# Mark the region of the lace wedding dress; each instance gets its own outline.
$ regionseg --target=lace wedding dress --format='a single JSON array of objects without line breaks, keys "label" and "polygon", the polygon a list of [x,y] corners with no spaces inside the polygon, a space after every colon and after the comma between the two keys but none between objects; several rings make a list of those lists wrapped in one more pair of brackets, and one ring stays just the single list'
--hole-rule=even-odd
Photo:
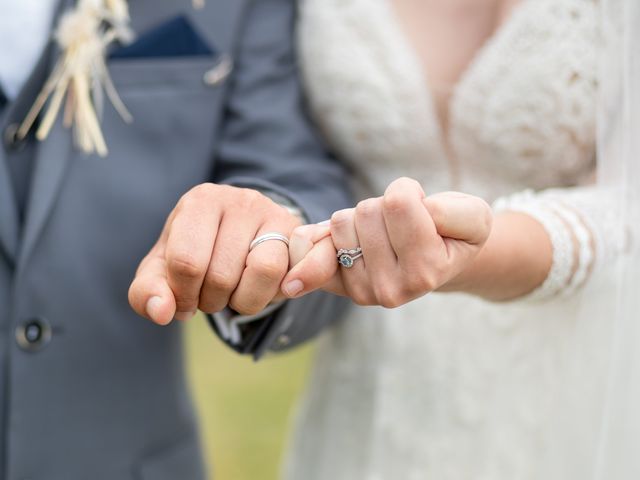
[{"label": "lace wedding dress", "polygon": [[597,57],[600,41],[597,3],[590,0],[523,0],[476,57],[452,92],[447,135],[441,131],[427,79],[387,0],[303,0],[299,29],[302,65],[312,113],[335,151],[352,166],[356,189],[361,197],[379,196],[391,181],[403,175],[418,179],[428,193],[453,189],[475,194],[494,202],[495,208],[525,211],[539,220],[549,232],[554,246],[553,266],[546,282],[532,294],[514,302],[495,304],[462,294],[432,294],[398,309],[358,308],[321,339],[307,394],[304,399],[286,470],[289,480],[567,480],[591,478],[601,420],[611,326],[606,310],[580,315],[590,300],[608,290],[608,266],[623,246],[602,193],[592,186],[596,153]]}]

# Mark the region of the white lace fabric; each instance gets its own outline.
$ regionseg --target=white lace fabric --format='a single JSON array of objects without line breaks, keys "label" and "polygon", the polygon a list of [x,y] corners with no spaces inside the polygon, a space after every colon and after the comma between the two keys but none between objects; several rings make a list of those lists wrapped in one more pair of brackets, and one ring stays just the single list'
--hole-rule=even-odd
[{"label": "white lace fabric", "polygon": [[525,199],[520,195],[513,198],[501,198],[493,204],[495,212],[511,211],[524,213],[534,218],[543,226],[551,241],[552,249],[552,263],[548,275],[542,284],[532,292],[523,298],[530,300],[537,300],[549,298],[568,288],[574,276],[575,260],[575,238],[572,234],[571,228],[556,210],[547,205],[541,205],[537,198],[532,195],[527,195]]},{"label": "white lace fabric", "polygon": [[594,306],[589,315],[581,315],[585,303],[611,291],[608,265],[621,254],[625,243],[606,193],[588,184],[595,167],[597,60],[600,38],[597,3],[592,0],[524,0],[485,45],[455,87],[450,104],[449,134],[443,138],[428,87],[428,78],[394,18],[388,0],[302,0],[299,30],[301,62],[312,114],[336,152],[352,166],[355,186],[362,197],[379,196],[390,182],[401,176],[414,177],[430,192],[455,189],[481,196],[500,207],[532,214],[548,231],[554,247],[553,264],[548,280],[530,295],[506,304],[495,304],[461,294],[431,294],[399,309],[357,308],[322,339],[292,448],[286,476],[289,480],[384,480],[391,478],[453,480],[560,480],[589,478],[593,465],[602,406],[611,325],[605,321],[611,314]]},{"label": "white lace fabric", "polygon": [[625,231],[621,230],[619,220],[615,214],[613,194],[597,186],[567,189],[551,189],[538,193],[528,190],[498,199],[494,204],[494,212],[509,211],[521,212],[531,216],[541,223],[550,237],[553,249],[552,265],[545,281],[536,290],[518,300],[551,300],[558,295],[567,296],[575,292],[587,282],[590,276],[595,274],[625,253]]},{"label": "white lace fabric", "polygon": [[[355,166],[359,193],[378,196],[389,182],[403,174],[418,179],[428,191],[454,189],[476,194],[490,201],[523,190],[580,185],[592,176],[594,166],[598,35],[596,2],[588,0],[524,0],[481,50],[455,86],[450,105],[450,128],[446,138],[440,128],[426,78],[413,51],[393,20],[394,13],[387,0],[309,1],[304,2],[304,19],[301,37],[303,68],[314,115],[336,150]],[[538,212],[537,218],[548,228],[553,222],[554,261],[549,280],[530,298],[546,298],[576,287],[575,278],[584,284],[585,268],[590,272],[585,235],[584,230],[560,204],[556,207],[565,218],[564,223],[540,216],[547,208],[534,205],[541,200],[532,197],[527,208]],[[578,265],[571,265],[575,240],[580,253]],[[578,229],[569,233],[557,230],[566,222]],[[578,274],[565,275],[557,272],[564,269]],[[331,46],[340,45],[340,52]]]}]

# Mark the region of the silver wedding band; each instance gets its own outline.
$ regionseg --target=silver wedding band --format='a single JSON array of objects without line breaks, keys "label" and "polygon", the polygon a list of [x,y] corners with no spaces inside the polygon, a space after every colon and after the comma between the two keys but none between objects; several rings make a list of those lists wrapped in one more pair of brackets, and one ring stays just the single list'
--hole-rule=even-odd
[{"label": "silver wedding band", "polygon": [[342,249],[338,250],[337,255],[337,259],[339,264],[343,267],[348,269],[353,267],[355,261],[363,256],[362,249],[361,247],[357,247],[353,249]]},{"label": "silver wedding band", "polygon": [[283,242],[288,248],[289,244],[289,239],[285,236],[279,233],[275,232],[271,232],[264,234],[257,237],[252,241],[249,248],[250,253],[254,248],[263,243],[274,240]]}]

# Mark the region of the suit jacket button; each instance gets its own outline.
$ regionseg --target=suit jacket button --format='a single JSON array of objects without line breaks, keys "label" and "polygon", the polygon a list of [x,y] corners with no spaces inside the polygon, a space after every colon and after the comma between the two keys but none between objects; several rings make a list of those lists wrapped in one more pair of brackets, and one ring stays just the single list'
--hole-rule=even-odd
[{"label": "suit jacket button", "polygon": [[18,325],[15,332],[16,340],[20,348],[26,351],[33,352],[40,350],[46,346],[51,341],[52,335],[52,331],[49,323],[43,318],[39,317],[37,318],[30,319]]}]

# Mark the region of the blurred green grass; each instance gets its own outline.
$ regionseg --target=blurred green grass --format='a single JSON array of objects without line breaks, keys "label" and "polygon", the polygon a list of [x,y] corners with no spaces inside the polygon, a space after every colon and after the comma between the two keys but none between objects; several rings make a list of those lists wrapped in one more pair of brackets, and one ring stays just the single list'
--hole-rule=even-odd
[{"label": "blurred green grass", "polygon": [[304,385],[310,362],[312,349],[308,346],[284,354],[271,356],[257,363],[247,357],[242,357],[231,351],[220,342],[211,331],[203,317],[197,317],[186,328],[187,357],[190,379],[200,417],[200,424],[210,470],[215,480],[274,480],[278,478],[280,465],[296,402]]}]

